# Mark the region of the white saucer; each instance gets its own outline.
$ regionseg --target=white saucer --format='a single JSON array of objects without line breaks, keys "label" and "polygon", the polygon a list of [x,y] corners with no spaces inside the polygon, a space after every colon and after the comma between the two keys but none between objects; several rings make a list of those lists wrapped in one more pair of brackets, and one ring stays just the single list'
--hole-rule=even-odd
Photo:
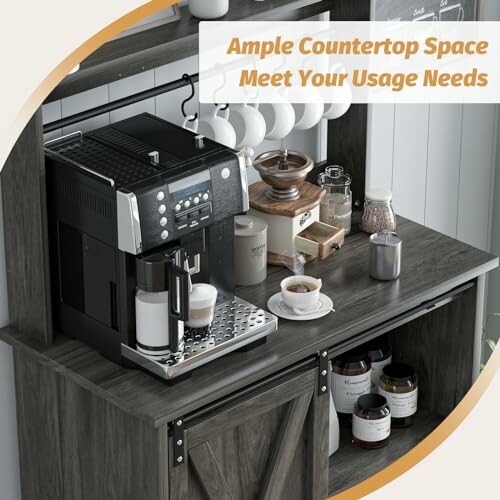
[{"label": "white saucer", "polygon": [[333,310],[333,303],[331,299],[324,294],[320,293],[320,296],[318,305],[318,309],[310,313],[300,315],[295,313],[287,306],[283,303],[281,291],[269,298],[267,305],[270,312],[282,318],[291,320],[304,321],[317,319],[325,316]]}]

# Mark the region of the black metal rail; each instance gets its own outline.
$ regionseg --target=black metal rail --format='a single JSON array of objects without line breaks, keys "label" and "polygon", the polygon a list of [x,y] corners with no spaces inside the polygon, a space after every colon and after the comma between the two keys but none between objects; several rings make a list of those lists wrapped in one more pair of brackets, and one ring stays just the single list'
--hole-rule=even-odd
[{"label": "black metal rail", "polygon": [[113,111],[132,104],[172,91],[199,81],[199,73],[189,75],[190,78],[181,78],[144,91],[139,92],[125,97],[69,116],[46,124],[43,126],[44,134],[61,128],[66,127],[87,119],[93,118],[102,114]]}]

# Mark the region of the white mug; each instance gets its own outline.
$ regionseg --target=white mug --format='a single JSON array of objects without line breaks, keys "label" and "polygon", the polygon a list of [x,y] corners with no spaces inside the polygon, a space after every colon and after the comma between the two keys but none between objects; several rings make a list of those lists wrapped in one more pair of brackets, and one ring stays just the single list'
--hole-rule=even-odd
[{"label": "white mug", "polygon": [[[320,294],[320,290],[322,285],[322,280],[308,276],[300,275],[295,275],[281,281],[281,290],[283,302],[297,314],[305,314],[314,311],[318,308]],[[300,283],[311,286],[312,290],[308,292],[299,293],[288,290],[289,286]]]},{"label": "white mug", "polygon": [[215,19],[224,16],[228,12],[229,6],[229,0],[189,0],[188,5],[189,10],[192,15],[197,18],[202,19]]},{"label": "white mug", "polygon": [[[346,81],[342,87],[336,87],[333,91],[333,102],[330,104],[325,104],[323,118],[329,120],[337,119],[344,115],[349,110],[352,103],[352,88]],[[345,71],[344,67],[340,65],[336,65],[331,71]]]},{"label": "white mug", "polygon": [[[216,105],[207,117],[202,117],[198,123],[198,133],[230,148],[234,148],[236,145],[236,133],[233,127],[228,120],[230,113],[229,107],[225,107],[225,105]],[[218,112],[222,110],[224,115],[219,117]]]},{"label": "white mug", "polygon": [[182,125],[182,127],[195,133],[199,132],[198,131],[198,126],[199,122],[196,116],[194,115],[189,115],[184,118]]},{"label": "white mug", "polygon": [[292,105],[288,103],[267,103],[265,104],[261,104],[258,108],[265,120],[267,132],[265,138],[269,140],[281,140],[290,134],[295,124],[295,112]]},{"label": "white mug", "polygon": [[295,113],[296,119],[294,127],[294,130],[306,130],[311,128],[317,125],[321,120],[323,116],[324,112],[324,103],[307,103],[299,104],[297,103],[293,105]]},{"label": "white mug", "polygon": [[239,149],[243,147],[247,147],[254,148],[260,145],[264,140],[266,133],[266,123],[263,116],[256,108],[246,104],[238,104],[232,107],[229,121],[235,130],[236,136],[236,148]]}]

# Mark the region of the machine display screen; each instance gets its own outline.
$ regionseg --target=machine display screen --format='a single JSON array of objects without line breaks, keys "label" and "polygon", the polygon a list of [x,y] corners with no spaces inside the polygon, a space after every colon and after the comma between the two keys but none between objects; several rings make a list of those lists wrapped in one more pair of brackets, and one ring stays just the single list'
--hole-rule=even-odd
[{"label": "machine display screen", "polygon": [[196,191],[205,190],[208,186],[208,181],[210,181],[210,173],[207,169],[206,171],[201,172],[174,182],[169,185],[169,190],[171,194],[177,194],[176,199],[179,195],[184,196],[194,193]]}]

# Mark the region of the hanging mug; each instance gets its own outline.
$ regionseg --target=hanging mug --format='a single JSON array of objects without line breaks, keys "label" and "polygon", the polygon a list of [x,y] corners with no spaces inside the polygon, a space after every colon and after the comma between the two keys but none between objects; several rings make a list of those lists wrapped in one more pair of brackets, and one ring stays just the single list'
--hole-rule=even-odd
[{"label": "hanging mug", "polygon": [[267,133],[266,134],[265,139],[270,140],[279,140],[283,139],[290,134],[295,124],[295,113],[292,105],[288,103],[267,103],[265,104],[261,104],[258,108],[265,120]]},{"label": "hanging mug", "polygon": [[[197,116],[195,115],[189,115],[185,117],[183,121],[182,126],[184,129],[189,130],[195,133],[199,132],[198,131],[198,126],[199,122]],[[192,124],[192,127],[189,126],[189,124]]]},{"label": "hanging mug", "polygon": [[[224,105],[219,104],[213,108],[209,115],[201,118],[198,123],[198,133],[230,148],[235,148],[236,144],[236,134],[234,129],[228,120],[230,112],[229,107]],[[223,116],[219,116],[219,111],[223,112]]]},{"label": "hanging mug", "polygon": [[231,109],[231,113],[229,117],[229,121],[235,130],[236,136],[236,148],[239,149],[245,147],[254,148],[260,145],[264,140],[266,133],[266,123],[264,118],[257,108],[246,104],[236,104]]}]

